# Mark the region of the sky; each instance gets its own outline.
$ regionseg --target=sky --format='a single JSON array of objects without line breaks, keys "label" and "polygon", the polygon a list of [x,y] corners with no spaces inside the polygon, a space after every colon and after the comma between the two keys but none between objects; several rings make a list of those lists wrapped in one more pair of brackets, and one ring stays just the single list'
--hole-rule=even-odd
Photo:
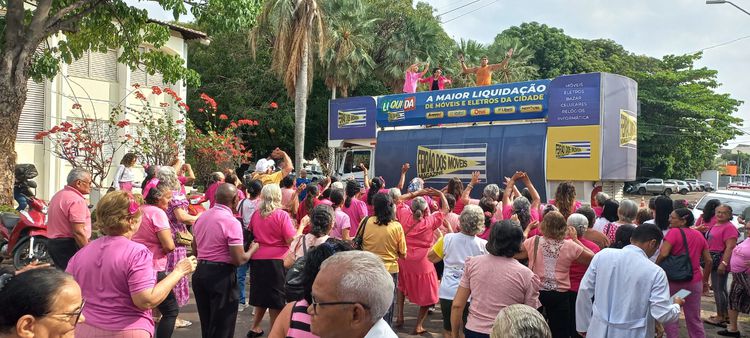
[{"label": "sky", "polygon": [[[659,58],[669,54],[683,54],[704,50],[704,56],[696,65],[718,71],[718,80],[723,85],[716,90],[721,93],[728,93],[734,98],[745,102],[735,114],[746,122],[740,128],[746,133],[729,142],[724,148],[732,148],[741,143],[750,144],[750,85],[746,82],[750,74],[750,16],[728,4],[708,5],[702,0],[630,0],[626,1],[604,0],[525,0],[425,0],[435,8],[442,19],[444,29],[455,41],[461,38],[477,40],[482,43],[491,43],[496,35],[509,27],[534,21],[563,29],[566,34],[576,38],[595,39],[604,38],[614,40],[630,52]],[[137,6],[147,8],[152,17],[164,20],[173,20],[171,15],[158,9],[152,2],[137,2]],[[734,3],[750,11],[750,1],[734,0]],[[180,18],[185,21],[191,18]]]}]

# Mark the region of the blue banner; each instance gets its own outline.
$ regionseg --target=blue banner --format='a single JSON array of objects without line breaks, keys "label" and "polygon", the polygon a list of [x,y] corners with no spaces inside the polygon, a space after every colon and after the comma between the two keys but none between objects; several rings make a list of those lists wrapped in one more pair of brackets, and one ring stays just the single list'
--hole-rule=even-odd
[{"label": "blue banner", "polygon": [[549,111],[548,120],[549,126],[570,126],[599,125],[601,113],[601,73],[590,73],[586,74],[566,75],[555,78],[551,83],[549,90]]},{"label": "blue banner", "polygon": [[376,128],[375,115],[376,111],[375,98],[367,96],[362,97],[342,98],[329,101],[329,140],[360,139],[371,138],[375,138],[376,134]]},{"label": "blue banner", "polygon": [[377,97],[377,125],[383,127],[398,126],[431,125],[454,123],[465,123],[544,118],[547,114],[547,89],[551,80],[538,80],[534,81],[476,87],[472,87],[444,90],[391,95]]}]

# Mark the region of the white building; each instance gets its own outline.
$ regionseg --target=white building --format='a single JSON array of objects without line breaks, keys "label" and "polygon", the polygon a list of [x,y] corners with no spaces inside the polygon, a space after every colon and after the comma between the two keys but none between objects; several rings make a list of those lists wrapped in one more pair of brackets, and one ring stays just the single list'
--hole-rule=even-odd
[{"label": "white building", "polygon": [[[186,95],[186,86],[180,81],[174,84],[164,84],[160,74],[149,75],[141,67],[134,70],[123,64],[117,63],[118,51],[112,50],[106,53],[90,51],[70,65],[62,64],[60,73],[52,79],[39,83],[29,80],[28,95],[19,123],[15,149],[17,153],[17,163],[34,163],[40,175],[34,180],[38,183],[37,196],[47,201],[57,191],[64,187],[67,174],[71,168],[66,161],[56,158],[49,150],[52,144],[47,140],[34,140],[36,134],[69,119],[80,118],[80,113],[72,109],[73,103],[78,102],[87,115],[93,112],[97,119],[108,120],[110,110],[119,105],[127,106],[140,104],[134,96],[129,94],[134,89],[132,85],[137,83],[144,87],[159,86],[168,86],[184,99]],[[160,50],[166,53],[180,56],[187,64],[188,50],[187,41],[197,39],[207,43],[207,34],[168,23],[152,21],[170,27],[171,37]],[[128,150],[117,151],[113,160],[113,167],[105,181],[105,186],[110,185],[120,159]],[[151,105],[159,108],[159,103],[166,100],[166,94],[149,97]],[[54,37],[49,39],[50,45],[55,45],[60,38]],[[143,45],[144,51],[154,46]],[[150,93],[150,89],[145,89],[144,94]],[[135,170],[137,175],[142,170]]]}]

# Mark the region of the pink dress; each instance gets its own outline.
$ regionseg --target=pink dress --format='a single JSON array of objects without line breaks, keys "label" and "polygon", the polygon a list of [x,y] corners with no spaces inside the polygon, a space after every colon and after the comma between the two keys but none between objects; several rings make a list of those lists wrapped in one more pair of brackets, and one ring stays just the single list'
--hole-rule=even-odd
[{"label": "pink dress", "polygon": [[407,250],[406,258],[398,260],[399,269],[398,280],[398,289],[413,303],[419,306],[429,306],[437,303],[439,286],[436,272],[433,264],[428,260],[427,255],[432,246],[433,240],[433,232],[442,224],[443,216],[440,212],[425,216],[421,221],[415,221],[409,208],[402,208],[397,211],[397,219],[402,225],[405,234]]}]

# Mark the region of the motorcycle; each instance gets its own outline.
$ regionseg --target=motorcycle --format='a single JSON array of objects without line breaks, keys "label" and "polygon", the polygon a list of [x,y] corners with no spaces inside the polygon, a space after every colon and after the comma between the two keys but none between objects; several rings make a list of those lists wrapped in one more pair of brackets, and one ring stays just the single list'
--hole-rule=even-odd
[{"label": "motorcycle", "polygon": [[188,209],[188,213],[193,216],[197,216],[206,211],[206,209],[203,204],[208,201],[204,194],[200,193],[193,193],[195,194],[190,194],[187,198],[189,202]]},{"label": "motorcycle", "polygon": [[[35,261],[42,263],[51,263],[47,243],[47,226],[46,222],[47,202],[37,198],[32,194],[27,194],[28,210],[20,210],[18,215],[3,213],[0,229],[0,262],[5,258],[13,257],[13,265],[17,270]],[[16,170],[16,177],[26,180],[30,180],[38,175],[35,166],[30,165],[17,165]],[[36,187],[35,181],[28,181],[29,187]]]}]

